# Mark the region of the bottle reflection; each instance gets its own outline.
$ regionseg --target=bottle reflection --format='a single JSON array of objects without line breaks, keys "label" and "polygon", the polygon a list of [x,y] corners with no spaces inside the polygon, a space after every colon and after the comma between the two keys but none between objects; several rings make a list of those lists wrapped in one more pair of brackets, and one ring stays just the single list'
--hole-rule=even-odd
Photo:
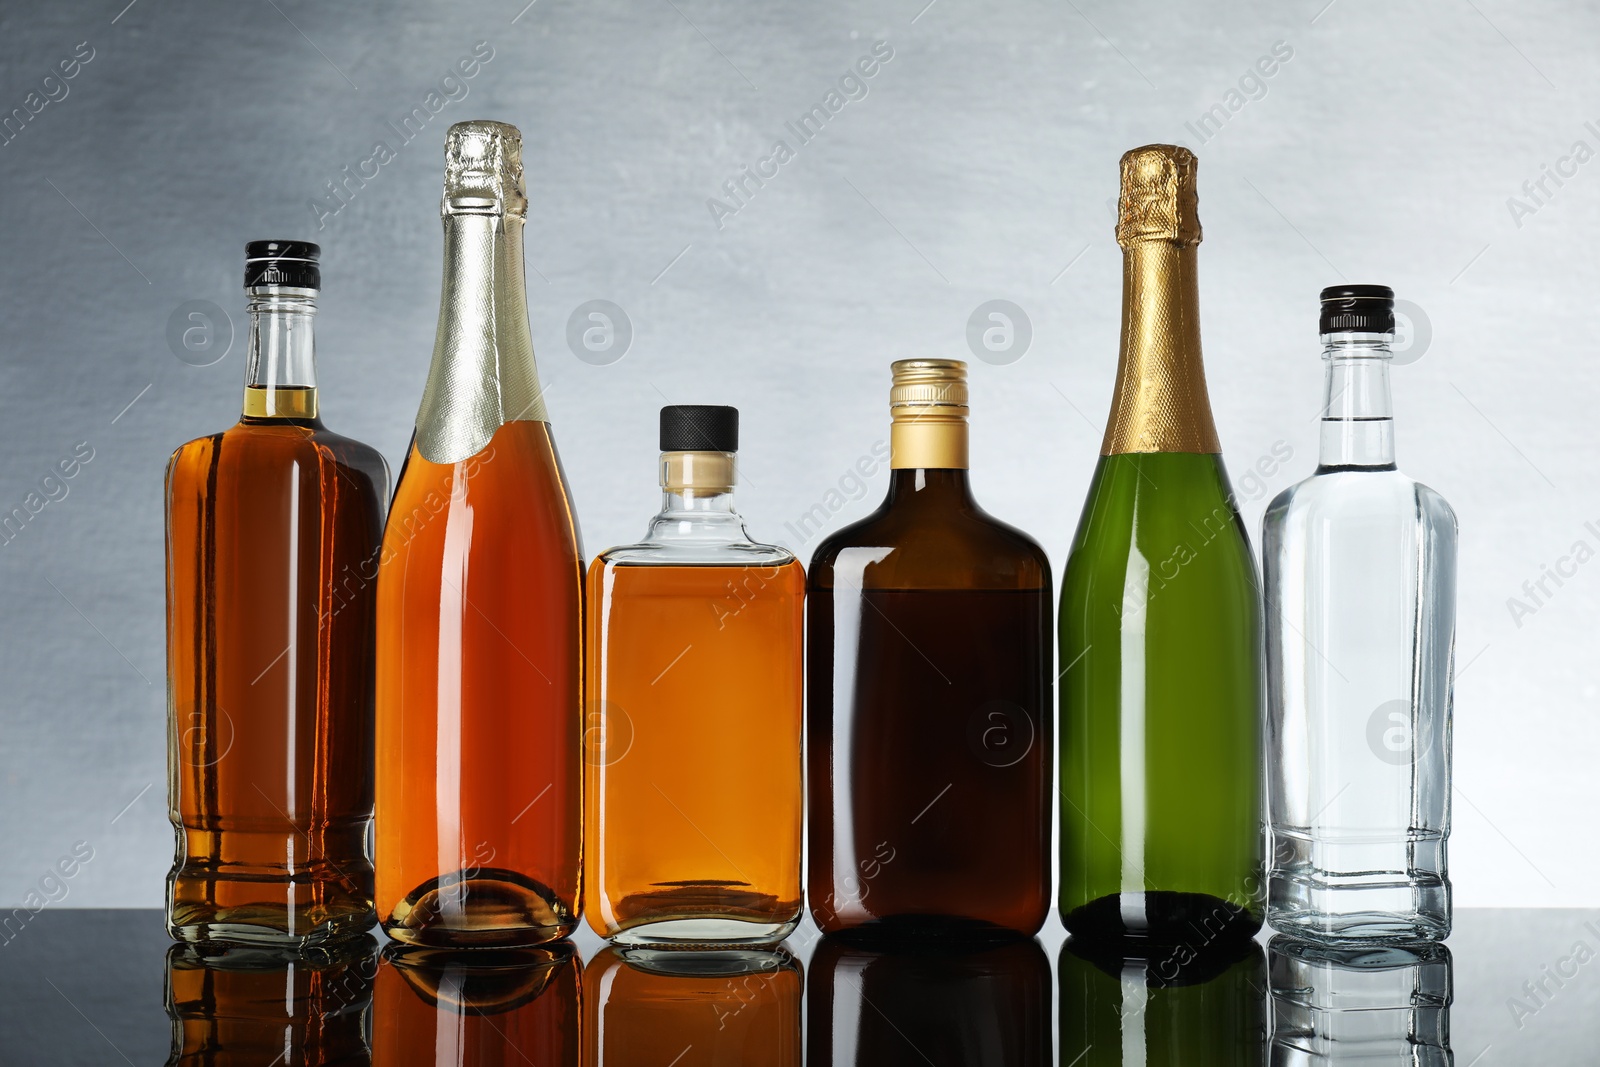
[{"label": "bottle reflection", "polygon": [[798,1067],[801,1058],[800,1011],[803,978],[799,962],[784,949],[695,952],[620,948],[610,946],[594,957],[586,969],[585,1029],[588,1036],[585,1063],[599,1067]]},{"label": "bottle reflection", "polygon": [[582,966],[571,942],[561,941],[537,948],[463,951],[390,945],[383,954],[374,992],[373,1063],[376,1067],[402,1067],[406,1065],[472,1065],[476,1067],[509,1067],[531,1063],[546,1067],[579,1063],[579,994]]},{"label": "bottle reflection", "polygon": [[1317,945],[1279,935],[1271,940],[1270,951],[1273,1030],[1271,1063],[1276,1067],[1317,1067],[1348,1062],[1406,1064],[1415,1067],[1446,1067],[1454,1062],[1449,1043],[1449,1006],[1452,1000],[1453,972],[1450,950],[1437,943],[1409,948],[1382,946],[1339,948]]},{"label": "bottle reflection", "polygon": [[1039,1067],[1050,1064],[1052,1043],[1049,1012],[1050,970],[1048,959],[1036,940],[964,945],[959,943],[869,944],[825,937],[812,960],[808,1014],[808,1063],[817,1067],[878,1067],[885,1064]]},{"label": "bottle reflection", "polygon": [[1073,939],[1062,948],[1059,965],[1061,1062],[1079,1067],[1195,1067],[1241,1067],[1266,1063],[1266,961],[1261,947],[1253,940],[1226,946],[1209,945],[1199,952],[1189,946],[1161,947],[1125,942],[1092,945]]},{"label": "bottle reflection", "polygon": [[217,947],[177,943],[167,951],[165,1001],[173,1028],[173,1046],[167,1067],[253,1067],[270,1063],[284,1067],[350,1067],[371,1064],[366,1027],[378,946],[370,936],[348,943],[300,950],[259,947]]}]

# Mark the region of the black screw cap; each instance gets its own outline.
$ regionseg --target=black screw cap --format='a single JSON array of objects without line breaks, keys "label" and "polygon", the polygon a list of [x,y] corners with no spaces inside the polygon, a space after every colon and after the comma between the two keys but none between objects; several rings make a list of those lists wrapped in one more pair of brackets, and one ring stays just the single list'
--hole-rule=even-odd
[{"label": "black screw cap", "polygon": [[732,406],[709,405],[674,405],[661,408],[660,415],[660,451],[665,452],[696,451],[734,452],[738,451],[738,410]]}]

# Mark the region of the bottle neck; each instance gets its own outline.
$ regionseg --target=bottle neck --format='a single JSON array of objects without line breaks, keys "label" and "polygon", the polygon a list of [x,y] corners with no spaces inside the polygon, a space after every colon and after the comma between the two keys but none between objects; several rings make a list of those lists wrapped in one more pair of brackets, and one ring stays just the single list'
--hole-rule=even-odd
[{"label": "bottle neck", "polygon": [[1160,452],[1220,453],[1204,376],[1198,315],[1197,244],[1149,237],[1128,242],[1124,252],[1122,325],[1117,380],[1101,454]]},{"label": "bottle neck", "polygon": [[437,463],[459,462],[479,452],[502,425],[514,421],[547,421],[533,353],[526,300],[522,244],[523,220],[520,216],[450,210],[444,216],[444,268],[440,312],[433,356],[418,415],[416,445],[425,459]]},{"label": "bottle neck", "polygon": [[969,464],[969,437],[966,407],[919,406],[896,409],[892,415],[890,444],[891,452],[890,467],[895,471],[925,469],[965,470]]},{"label": "bottle neck", "polygon": [[892,470],[886,502],[887,506],[909,506],[963,509],[975,507],[966,468],[897,468]]},{"label": "bottle neck", "polygon": [[693,542],[700,544],[746,543],[749,539],[734,501],[735,454],[722,452],[670,452],[661,455],[661,482],[663,493],[661,510],[652,520],[646,538],[647,542]]},{"label": "bottle neck", "polygon": [[250,317],[243,416],[254,419],[291,419],[311,422],[319,418],[315,372],[314,319],[316,312],[316,289],[262,286],[248,289],[247,307]]},{"label": "bottle neck", "polygon": [[1320,426],[1319,470],[1382,470],[1395,468],[1392,404],[1389,377],[1389,363],[1392,357],[1389,334],[1329,334],[1325,339],[1324,358],[1327,362],[1326,386]]}]

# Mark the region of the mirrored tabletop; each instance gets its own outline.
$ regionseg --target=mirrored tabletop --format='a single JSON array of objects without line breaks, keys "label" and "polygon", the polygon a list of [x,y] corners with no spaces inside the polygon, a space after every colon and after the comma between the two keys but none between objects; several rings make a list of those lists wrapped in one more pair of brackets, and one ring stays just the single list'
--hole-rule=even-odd
[{"label": "mirrored tabletop", "polygon": [[1178,1065],[1459,1064],[1463,1067],[1591,1062],[1600,1034],[1600,911],[1463,910],[1446,946],[1333,950],[1266,934],[1254,943],[1132,953],[1123,946],[1068,942],[1055,924],[1036,939],[1006,942],[891,944],[823,938],[805,927],[777,949],[709,952],[618,950],[585,935],[541,949],[463,953],[405,949],[376,937],[296,955],[266,948],[213,949],[169,943],[156,910],[20,909],[0,915],[0,1063],[69,1065],[536,1064],[656,1065],[662,1067],[744,1064]]}]

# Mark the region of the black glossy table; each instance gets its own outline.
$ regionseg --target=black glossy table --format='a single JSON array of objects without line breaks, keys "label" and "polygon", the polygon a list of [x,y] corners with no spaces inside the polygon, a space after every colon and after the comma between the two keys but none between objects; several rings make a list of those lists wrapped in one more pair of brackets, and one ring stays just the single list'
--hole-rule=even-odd
[{"label": "black glossy table", "polygon": [[1036,940],[997,945],[874,946],[834,942],[802,929],[779,953],[616,953],[586,935],[554,952],[460,958],[426,954],[384,958],[376,941],[296,960],[251,951],[210,958],[168,944],[157,911],[51,910],[0,914],[0,1064],[13,1065],[308,1064],[503,1064],[590,1063],[694,1067],[699,1064],[1119,1064],[1457,1064],[1462,1066],[1595,1063],[1600,1040],[1600,911],[1462,910],[1446,952],[1326,954],[1279,939],[1183,959],[1128,960],[1063,944],[1056,926]]}]

